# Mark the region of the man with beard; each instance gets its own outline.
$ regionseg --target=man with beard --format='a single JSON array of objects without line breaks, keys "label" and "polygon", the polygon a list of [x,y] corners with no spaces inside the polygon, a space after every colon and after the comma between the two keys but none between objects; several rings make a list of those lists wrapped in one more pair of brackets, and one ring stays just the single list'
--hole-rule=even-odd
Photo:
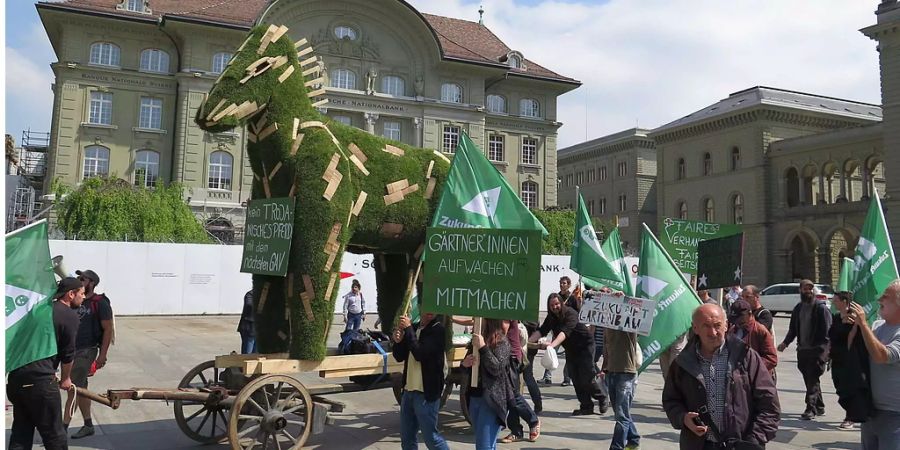
[{"label": "man with beard", "polygon": [[570,365],[571,375],[574,386],[580,405],[579,409],[573,411],[572,415],[586,415],[593,414],[594,407],[592,395],[593,389],[593,358],[594,344],[593,337],[584,324],[578,321],[578,313],[573,309],[563,304],[559,295],[554,293],[549,296],[547,303],[548,314],[540,328],[529,336],[529,342],[537,342],[541,337],[553,332],[554,338],[552,342],[545,344],[540,344],[542,348],[557,348],[560,344],[565,348],[566,358]]},{"label": "man with beard", "polygon": [[820,386],[820,377],[825,371],[828,358],[828,347],[829,343],[828,332],[832,322],[832,317],[828,308],[824,301],[816,301],[813,282],[807,279],[800,281],[800,290],[801,302],[796,305],[793,310],[788,331],[783,341],[778,347],[779,352],[784,351],[797,337],[798,341],[797,351],[798,367],[803,377],[806,388],[806,409],[800,417],[804,420],[810,420],[816,416],[826,414]]}]

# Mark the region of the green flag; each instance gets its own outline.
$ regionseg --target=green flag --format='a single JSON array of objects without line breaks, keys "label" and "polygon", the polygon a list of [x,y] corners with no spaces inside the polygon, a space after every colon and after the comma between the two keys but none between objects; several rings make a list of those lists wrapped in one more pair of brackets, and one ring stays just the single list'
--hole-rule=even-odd
[{"label": "green flag", "polygon": [[854,274],[854,263],[852,259],[844,257],[842,261],[839,277],[837,284],[835,287],[835,292],[849,292]]},{"label": "green flag", "polygon": [[877,192],[875,192],[870,203],[867,215],[856,247],[854,259],[854,274],[850,288],[854,301],[863,306],[870,324],[876,319],[878,308],[878,299],[890,283],[898,278],[898,271],[888,231]]},{"label": "green flag", "polygon": [[576,217],[575,234],[570,259],[570,268],[577,273],[591,281],[618,291],[625,291],[626,285],[622,277],[621,270],[610,262],[596,237],[595,231],[583,200],[579,193],[578,198],[578,207]]},{"label": "green flag", "polygon": [[47,221],[41,221],[6,235],[6,373],[30,363],[53,355],[57,353],[55,330],[53,324],[52,297],[56,289],[56,285],[49,250]]},{"label": "green flag", "polygon": [[513,188],[509,185],[504,177],[490,162],[466,134],[462,133],[439,203],[432,222],[432,227],[463,228],[487,228],[540,230],[545,237],[549,234],[545,228],[523,203]]},{"label": "green flag", "polygon": [[627,296],[634,296],[635,288],[628,265],[625,260],[624,254],[622,247],[619,229],[616,226],[610,233],[602,245],[601,248],[614,267],[618,269],[625,284],[623,291]]},{"label": "green flag", "polygon": [[702,302],[677,267],[674,262],[647,226],[643,224],[637,286],[636,284],[636,297],[655,300],[657,304],[650,334],[646,336],[639,336],[638,341],[643,354],[643,362],[638,372],[641,372],[679,337],[690,329],[693,312]]}]

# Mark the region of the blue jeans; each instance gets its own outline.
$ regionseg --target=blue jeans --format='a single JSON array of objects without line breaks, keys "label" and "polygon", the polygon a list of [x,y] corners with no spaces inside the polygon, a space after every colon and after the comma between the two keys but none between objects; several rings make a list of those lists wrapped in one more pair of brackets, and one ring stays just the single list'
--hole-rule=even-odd
[{"label": "blue jeans", "polygon": [[360,329],[363,317],[363,313],[354,313],[348,312],[347,317],[345,331],[350,329],[356,330]]},{"label": "blue jeans", "polygon": [[896,412],[880,410],[874,410],[874,417],[870,417],[868,421],[862,424],[861,442],[863,450],[896,450],[900,449],[900,413]]},{"label": "blue jeans", "polygon": [[404,391],[401,401],[401,448],[405,450],[418,449],[417,433],[421,429],[427,449],[450,450],[437,428],[438,413],[440,406],[440,399],[430,402],[426,401],[422,392],[414,391]]},{"label": "blue jeans", "polygon": [[614,430],[613,437],[610,446],[610,450],[620,450],[624,449],[626,445],[639,445],[640,440],[640,436],[630,415],[630,408],[634,397],[634,393],[636,374],[626,373],[607,373],[606,378],[609,394],[609,400],[615,415],[616,424]]},{"label": "blue jeans", "polygon": [[257,348],[255,335],[252,333],[241,332],[241,353],[244,354],[258,353]]},{"label": "blue jeans", "polygon": [[501,425],[495,412],[489,406],[483,398],[479,396],[471,396],[468,404],[469,414],[475,434],[475,446],[476,450],[496,450],[497,446],[497,441],[501,427]]}]

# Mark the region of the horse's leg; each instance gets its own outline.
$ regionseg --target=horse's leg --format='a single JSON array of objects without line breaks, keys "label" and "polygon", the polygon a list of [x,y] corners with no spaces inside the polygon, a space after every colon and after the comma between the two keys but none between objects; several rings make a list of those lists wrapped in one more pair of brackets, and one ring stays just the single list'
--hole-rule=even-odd
[{"label": "horse's leg", "polygon": [[382,332],[390,333],[396,319],[404,311],[398,311],[404,299],[410,284],[410,278],[414,275],[416,267],[410,254],[393,254],[375,253],[374,258],[374,267],[378,292],[378,311],[381,322]]}]

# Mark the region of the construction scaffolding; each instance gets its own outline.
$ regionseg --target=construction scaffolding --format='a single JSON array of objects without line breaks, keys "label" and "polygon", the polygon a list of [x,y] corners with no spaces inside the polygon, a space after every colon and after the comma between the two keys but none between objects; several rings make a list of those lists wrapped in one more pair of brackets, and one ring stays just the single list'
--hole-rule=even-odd
[{"label": "construction scaffolding", "polygon": [[[47,170],[47,159],[50,143],[50,132],[37,132],[27,129],[22,134],[21,145],[13,150],[14,158],[10,158],[9,149],[7,149],[8,164],[12,163],[15,169],[10,171],[6,184],[7,205],[6,224],[7,232],[23,227],[40,218],[49,208],[42,209],[41,199]],[[7,146],[12,143],[8,141]]]}]

